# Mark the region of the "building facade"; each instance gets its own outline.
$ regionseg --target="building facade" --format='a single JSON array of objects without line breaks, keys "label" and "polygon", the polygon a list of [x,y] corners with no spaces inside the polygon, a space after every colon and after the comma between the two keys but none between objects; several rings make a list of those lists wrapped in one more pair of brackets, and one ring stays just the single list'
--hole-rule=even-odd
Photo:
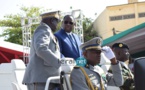
[{"label": "building facade", "polygon": [[108,38],[109,37],[119,33],[130,28],[140,24],[144,22],[145,22],[145,2],[137,2],[137,0],[128,0],[128,4],[118,5],[114,6],[110,6],[106,7],[106,8],[98,17],[94,22],[93,25],[95,30],[97,30],[100,36],[104,39]]}]

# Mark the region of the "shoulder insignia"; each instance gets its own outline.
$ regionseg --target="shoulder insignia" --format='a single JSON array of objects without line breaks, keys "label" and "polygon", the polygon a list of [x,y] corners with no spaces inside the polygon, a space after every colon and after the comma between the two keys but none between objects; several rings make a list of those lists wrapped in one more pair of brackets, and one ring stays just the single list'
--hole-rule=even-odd
[{"label": "shoulder insignia", "polygon": [[80,67],[79,66],[75,66],[74,69],[79,69]]}]

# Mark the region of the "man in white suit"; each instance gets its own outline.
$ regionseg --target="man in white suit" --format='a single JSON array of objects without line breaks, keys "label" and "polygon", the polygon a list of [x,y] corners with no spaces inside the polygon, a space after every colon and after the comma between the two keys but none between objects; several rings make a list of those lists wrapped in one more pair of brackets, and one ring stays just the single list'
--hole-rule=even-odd
[{"label": "man in white suit", "polygon": [[[29,90],[44,90],[47,78],[53,76],[58,76],[60,71],[60,57],[59,46],[57,40],[53,34],[52,30],[53,31],[55,31],[58,23],[59,21],[59,11],[54,11],[56,12],[52,12],[41,14],[42,20],[40,24],[35,31],[33,36],[32,38],[31,45],[30,56],[30,60],[26,69],[25,76],[24,74],[23,84],[27,85],[28,89]],[[59,82],[57,81],[52,81],[49,87],[49,90],[54,90],[57,86],[59,89]]]}]

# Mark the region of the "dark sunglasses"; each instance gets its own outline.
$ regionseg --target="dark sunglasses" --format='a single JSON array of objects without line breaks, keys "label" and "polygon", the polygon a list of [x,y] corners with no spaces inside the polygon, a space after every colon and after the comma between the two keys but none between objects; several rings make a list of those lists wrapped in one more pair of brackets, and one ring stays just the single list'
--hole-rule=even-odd
[{"label": "dark sunglasses", "polygon": [[68,24],[73,25],[74,23],[73,22],[65,21],[64,20],[64,24]]}]

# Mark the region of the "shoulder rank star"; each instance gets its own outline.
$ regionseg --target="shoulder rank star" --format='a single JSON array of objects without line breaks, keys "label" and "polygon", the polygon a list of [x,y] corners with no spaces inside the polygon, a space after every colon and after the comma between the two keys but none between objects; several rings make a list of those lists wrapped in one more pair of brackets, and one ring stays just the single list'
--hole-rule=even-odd
[{"label": "shoulder rank star", "polygon": [[119,47],[122,47],[123,45],[124,44],[119,44]]}]

